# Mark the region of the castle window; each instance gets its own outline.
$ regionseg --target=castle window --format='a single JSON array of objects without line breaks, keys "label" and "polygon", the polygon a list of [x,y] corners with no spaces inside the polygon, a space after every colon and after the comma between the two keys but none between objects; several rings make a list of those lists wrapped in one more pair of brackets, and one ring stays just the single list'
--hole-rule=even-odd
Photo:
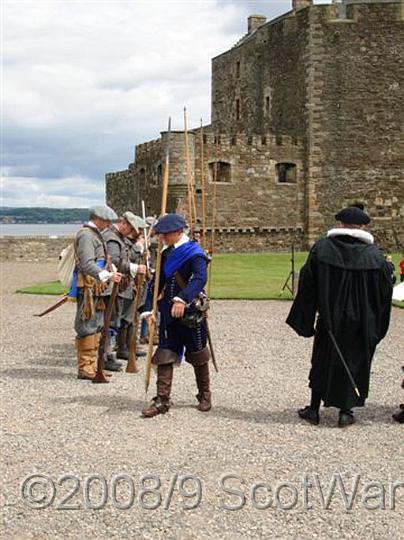
[{"label": "castle window", "polygon": [[237,144],[237,137],[233,136],[231,139],[231,145],[233,145],[233,146]]},{"label": "castle window", "polygon": [[267,96],[265,98],[265,114],[268,115],[270,111],[270,98],[271,97]]},{"label": "castle window", "polygon": [[236,64],[236,77],[239,78],[240,76],[240,61],[237,61]]},{"label": "castle window", "polygon": [[253,141],[253,140],[252,136],[248,136],[247,141],[247,145],[250,146],[252,145]]},{"label": "castle window", "polygon": [[264,145],[268,144],[267,143],[267,138],[266,136],[262,136],[261,140],[261,144]]},{"label": "castle window", "polygon": [[208,138],[206,134],[204,134],[203,137],[203,143],[206,144],[207,144]]},{"label": "castle window", "polygon": [[240,100],[238,99],[236,99],[236,120],[240,120]]},{"label": "castle window", "polygon": [[297,169],[295,164],[291,163],[278,163],[276,166],[277,183],[296,183],[296,173]]},{"label": "castle window", "polygon": [[162,183],[163,176],[162,171],[162,166],[160,163],[157,168],[157,185],[161,185]]},{"label": "castle window", "polygon": [[211,182],[218,182],[231,183],[231,165],[226,162],[219,161],[217,162],[213,162],[209,164],[209,173]]},{"label": "castle window", "polygon": [[141,188],[145,188],[146,184],[146,172],[145,168],[141,168],[139,171],[139,187]]}]

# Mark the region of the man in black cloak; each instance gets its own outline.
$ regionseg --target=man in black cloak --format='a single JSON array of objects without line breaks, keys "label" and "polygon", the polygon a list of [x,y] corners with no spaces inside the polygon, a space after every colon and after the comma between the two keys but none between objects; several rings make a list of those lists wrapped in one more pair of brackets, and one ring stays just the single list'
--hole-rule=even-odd
[{"label": "man in black cloak", "polygon": [[[299,417],[317,426],[320,420],[319,410],[322,399],[326,407],[334,406],[340,409],[338,426],[343,427],[355,423],[352,407],[363,407],[368,396],[371,362],[377,345],[387,333],[390,319],[392,288],[390,270],[381,251],[375,246],[373,236],[363,228],[370,222],[369,216],[359,208],[350,207],[342,210],[335,217],[339,225],[328,232],[327,237],[319,240],[314,245],[300,274],[298,292],[286,322],[301,336],[314,338],[311,369],[309,377],[309,385],[312,391],[311,404],[298,411]],[[356,393],[334,343],[333,337],[359,390],[360,396]],[[318,313],[316,328],[313,327]]]}]

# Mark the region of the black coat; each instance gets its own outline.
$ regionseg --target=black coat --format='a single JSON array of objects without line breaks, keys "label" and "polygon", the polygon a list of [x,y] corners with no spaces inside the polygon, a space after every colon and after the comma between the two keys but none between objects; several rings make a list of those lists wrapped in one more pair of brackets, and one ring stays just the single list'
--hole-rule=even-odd
[{"label": "black coat", "polygon": [[[368,395],[371,363],[376,347],[386,334],[390,319],[392,288],[390,270],[380,250],[372,244],[367,244],[350,236],[343,235],[321,239],[313,246],[307,261],[300,274],[298,292],[286,322],[300,335],[306,337],[315,336],[312,357],[312,366],[309,378],[311,388],[321,393],[325,406],[334,406],[342,409],[363,406]],[[355,393],[328,333],[329,328],[333,333],[361,394],[360,399]],[[319,315],[314,329],[316,314]]]}]

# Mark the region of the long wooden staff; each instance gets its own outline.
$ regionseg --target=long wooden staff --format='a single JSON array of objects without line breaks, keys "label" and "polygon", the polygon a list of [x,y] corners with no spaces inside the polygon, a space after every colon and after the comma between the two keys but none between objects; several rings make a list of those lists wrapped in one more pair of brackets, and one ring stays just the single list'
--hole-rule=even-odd
[{"label": "long wooden staff", "polygon": [[[98,350],[97,369],[96,375],[92,380],[93,383],[109,383],[109,382],[104,373],[104,361],[109,339],[109,332],[112,315],[119,289],[119,283],[114,282],[107,309],[105,313],[103,327]],[[122,272],[122,256],[118,265],[118,272]]]},{"label": "long wooden staff", "polygon": [[203,124],[201,118],[200,140],[201,154],[201,165],[200,163],[201,171],[201,200],[202,222],[202,245],[203,249],[206,249],[206,194],[205,187],[204,154],[204,145]]},{"label": "long wooden staff", "polygon": [[213,178],[213,192],[211,230],[211,238],[210,249],[211,261],[209,266],[208,287],[208,295],[210,298],[211,292],[212,268],[215,243],[216,212],[217,196],[218,169],[219,165],[219,134],[216,137],[216,159]]},{"label": "long wooden staff", "polygon": [[193,181],[190,161],[189,156],[188,131],[187,112],[184,106],[184,127],[185,149],[186,169],[188,192],[188,211],[189,215],[188,218],[191,230],[197,219],[197,215],[195,197]]},{"label": "long wooden staff", "polygon": [[[154,345],[154,338],[156,326],[157,310],[157,304],[158,300],[161,271],[162,253],[162,241],[159,235],[158,245],[153,295],[153,303],[152,312],[153,316],[149,328],[149,337],[148,352],[146,361],[145,378],[145,390],[147,394],[150,383],[152,360]],[[168,192],[169,174],[170,141],[171,127],[171,117],[168,123],[168,137],[165,160],[163,182],[161,205],[161,216],[166,214]]]},{"label": "long wooden staff", "polygon": [[[133,321],[133,332],[130,344],[128,361],[126,369],[126,373],[138,373],[138,369],[136,357],[139,323],[139,309],[145,282],[146,276],[142,275],[139,275],[137,281],[137,288],[134,306]],[[149,269],[148,258],[148,242],[149,236],[152,230],[152,226],[150,226],[149,232],[145,236],[145,240],[144,253],[142,259],[142,264],[146,264],[147,270]],[[143,220],[146,220],[144,201],[142,201],[142,210]]]},{"label": "long wooden staff", "polygon": [[[137,348],[138,331],[139,323],[139,310],[145,279],[145,275],[139,275],[137,281],[137,288],[135,300],[132,327],[133,331],[130,344],[128,360],[126,368],[126,373],[137,373],[139,370],[137,364],[136,356]],[[142,264],[145,262],[142,260]]]}]

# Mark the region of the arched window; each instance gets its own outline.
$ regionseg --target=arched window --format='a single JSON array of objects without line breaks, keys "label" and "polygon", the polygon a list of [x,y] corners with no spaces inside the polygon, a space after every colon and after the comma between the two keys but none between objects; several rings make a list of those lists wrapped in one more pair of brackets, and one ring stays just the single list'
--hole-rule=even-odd
[{"label": "arched window", "polygon": [[209,173],[211,182],[220,182],[231,183],[231,165],[226,162],[219,161],[215,162],[209,163]]},{"label": "arched window", "polygon": [[276,166],[277,183],[296,183],[297,175],[296,177],[297,169],[296,164],[292,163],[278,163]]}]

